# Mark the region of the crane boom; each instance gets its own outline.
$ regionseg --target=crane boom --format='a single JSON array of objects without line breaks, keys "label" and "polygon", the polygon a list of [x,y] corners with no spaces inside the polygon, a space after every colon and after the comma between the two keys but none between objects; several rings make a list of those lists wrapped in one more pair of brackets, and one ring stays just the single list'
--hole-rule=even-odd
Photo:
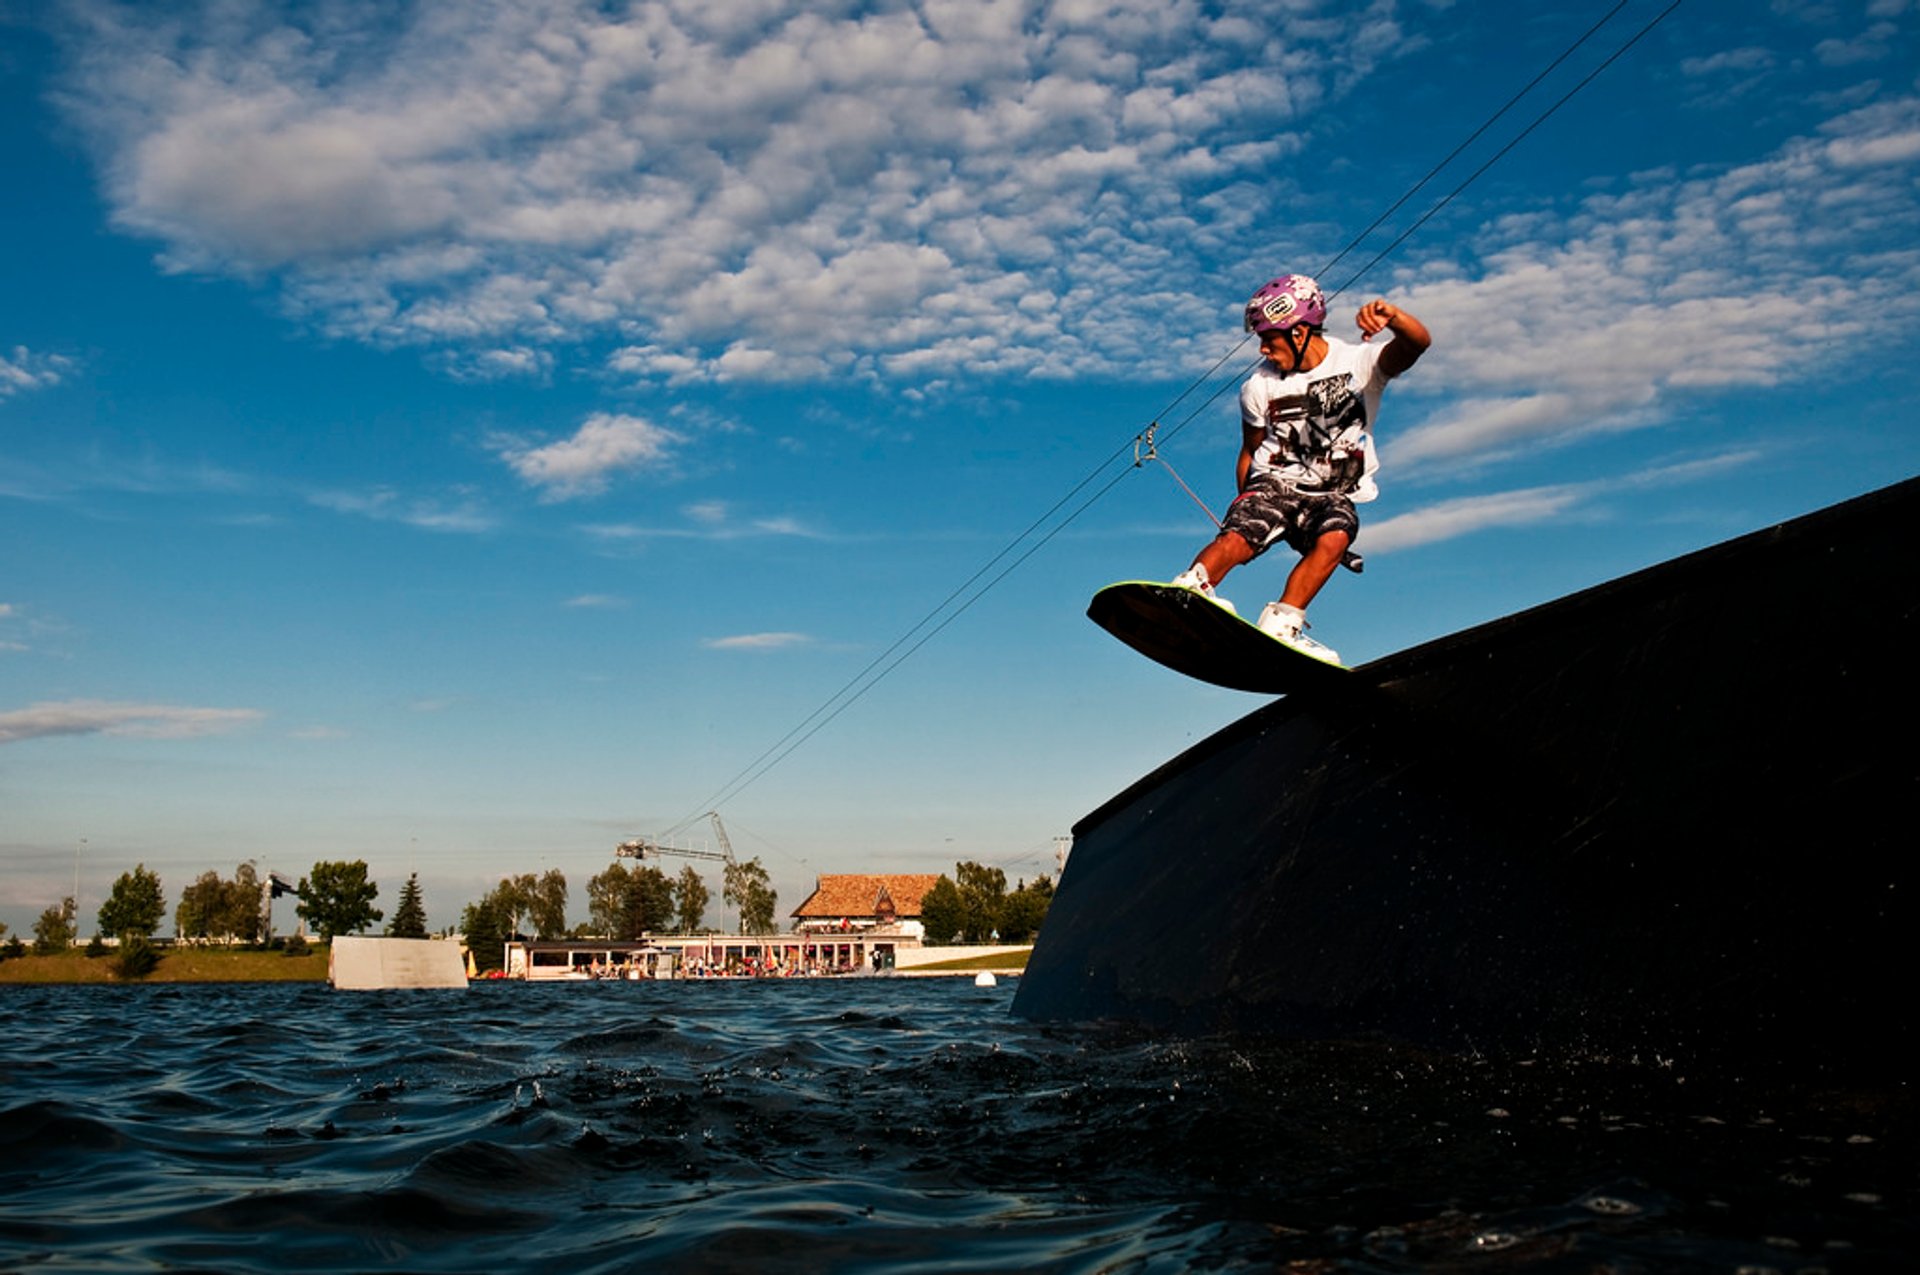
[{"label": "crane boom", "polygon": [[721,847],[719,851],[703,848],[694,848],[646,838],[639,838],[620,843],[615,849],[616,856],[636,858],[642,860],[669,856],[722,862],[730,865],[735,862],[732,847],[717,812],[708,812]]}]

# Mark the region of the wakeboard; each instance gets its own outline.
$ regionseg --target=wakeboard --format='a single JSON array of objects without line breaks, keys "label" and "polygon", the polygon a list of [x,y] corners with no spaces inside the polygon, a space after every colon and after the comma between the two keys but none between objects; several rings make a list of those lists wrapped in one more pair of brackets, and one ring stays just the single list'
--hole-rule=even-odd
[{"label": "wakeboard", "polygon": [[1134,650],[1175,671],[1215,685],[1259,694],[1281,694],[1333,687],[1349,677],[1348,669],[1298,652],[1221,605],[1189,589],[1159,582],[1129,581],[1109,585],[1095,594],[1086,612],[1092,620]]}]

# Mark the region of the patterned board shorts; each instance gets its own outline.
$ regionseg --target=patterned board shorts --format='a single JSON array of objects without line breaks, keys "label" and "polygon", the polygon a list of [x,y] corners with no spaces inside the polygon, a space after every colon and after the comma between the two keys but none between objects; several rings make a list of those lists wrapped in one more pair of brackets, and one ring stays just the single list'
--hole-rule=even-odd
[{"label": "patterned board shorts", "polygon": [[[1230,505],[1221,529],[1239,534],[1258,557],[1280,539],[1304,556],[1324,534],[1342,530],[1353,540],[1359,535],[1359,519],[1353,502],[1346,495],[1305,493],[1269,474],[1253,475],[1243,493]],[[1348,550],[1341,564],[1358,573],[1362,568],[1361,555]]]}]

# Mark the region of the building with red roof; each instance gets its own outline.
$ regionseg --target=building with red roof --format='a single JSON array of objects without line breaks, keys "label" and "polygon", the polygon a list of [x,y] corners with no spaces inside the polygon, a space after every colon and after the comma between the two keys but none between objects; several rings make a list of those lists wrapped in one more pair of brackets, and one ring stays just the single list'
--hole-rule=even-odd
[{"label": "building with red roof", "polygon": [[818,876],[815,891],[792,912],[795,933],[819,933],[885,930],[919,937],[923,932],[920,923],[922,898],[940,878],[940,874],[842,874]]}]

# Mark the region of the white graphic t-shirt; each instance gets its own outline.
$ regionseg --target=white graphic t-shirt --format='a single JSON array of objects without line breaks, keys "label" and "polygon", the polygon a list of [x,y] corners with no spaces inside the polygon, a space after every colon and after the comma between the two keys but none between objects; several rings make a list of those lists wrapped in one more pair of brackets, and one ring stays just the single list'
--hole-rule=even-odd
[{"label": "white graphic t-shirt", "polygon": [[1271,361],[1266,361],[1249,376],[1241,392],[1242,424],[1263,431],[1252,457],[1252,473],[1271,472],[1304,493],[1347,494],[1356,503],[1374,500],[1378,493],[1372,477],[1379,464],[1370,431],[1387,377],[1378,370],[1378,359],[1389,342],[1357,344],[1326,337],[1327,356],[1312,370],[1283,376]]}]

